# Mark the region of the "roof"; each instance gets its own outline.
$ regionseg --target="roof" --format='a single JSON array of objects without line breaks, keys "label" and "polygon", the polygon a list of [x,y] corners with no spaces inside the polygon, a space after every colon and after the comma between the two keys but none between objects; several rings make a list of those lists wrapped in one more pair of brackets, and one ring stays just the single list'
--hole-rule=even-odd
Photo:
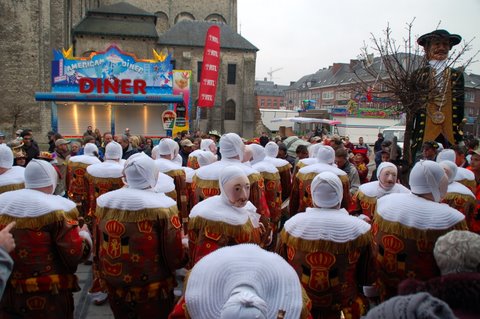
[{"label": "roof", "polygon": [[[130,4],[124,2],[120,2],[112,5],[104,6],[94,9],[88,11],[87,16],[78,23],[72,30],[72,34],[85,34],[115,36],[129,36],[133,37],[158,38],[155,23],[156,19],[155,15],[145,11]],[[123,16],[138,17],[128,19],[118,18]],[[148,19],[142,19],[146,17]]]},{"label": "roof", "polygon": [[255,81],[255,87],[254,91],[257,96],[284,96],[284,90],[289,86],[273,84],[275,83],[272,81]]},{"label": "roof", "polygon": [[247,40],[237,33],[231,28],[227,24],[201,21],[192,21],[184,20],[177,23],[173,26],[170,29],[160,36],[158,41],[160,45],[185,46],[200,47],[204,47],[206,34],[209,27],[213,25],[219,25],[221,34],[220,37],[221,48],[226,49],[237,49],[255,51],[259,50]]},{"label": "roof", "polygon": [[155,17],[155,15],[149,12],[143,10],[137,7],[125,2],[120,2],[110,5],[101,6],[98,8],[89,10],[88,14],[89,13],[100,13],[116,15],[127,15],[146,16]]}]

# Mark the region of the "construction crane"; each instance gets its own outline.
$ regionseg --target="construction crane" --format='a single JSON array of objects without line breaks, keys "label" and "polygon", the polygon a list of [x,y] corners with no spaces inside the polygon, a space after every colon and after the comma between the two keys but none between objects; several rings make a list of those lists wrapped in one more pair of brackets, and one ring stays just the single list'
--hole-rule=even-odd
[{"label": "construction crane", "polygon": [[270,81],[272,81],[273,77],[272,78],[273,73],[283,69],[283,67],[278,68],[273,70],[272,69],[271,67],[269,72],[266,73],[270,76],[269,77]]}]

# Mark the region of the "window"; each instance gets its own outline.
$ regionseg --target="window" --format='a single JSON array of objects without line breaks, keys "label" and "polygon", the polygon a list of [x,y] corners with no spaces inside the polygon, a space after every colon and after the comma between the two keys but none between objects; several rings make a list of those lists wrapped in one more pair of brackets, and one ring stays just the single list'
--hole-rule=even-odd
[{"label": "window", "polygon": [[336,95],[336,100],[349,100],[350,98],[350,93],[348,92],[337,92]]},{"label": "window", "polygon": [[228,84],[236,84],[236,64],[228,64],[227,85]]},{"label": "window", "polygon": [[332,91],[326,91],[322,92],[322,99],[326,100],[333,99],[334,97],[334,92]]},{"label": "window", "polygon": [[265,104],[265,100],[263,99],[261,99],[260,104],[262,106],[266,105]]},{"label": "window", "polygon": [[473,102],[471,103],[475,102],[475,93],[472,91],[465,91],[465,102]]},{"label": "window", "polygon": [[172,59],[171,61],[172,69],[175,70],[176,68],[176,60]]},{"label": "window", "polygon": [[200,82],[201,78],[201,73],[203,65],[203,61],[198,61],[197,64],[197,82]]},{"label": "window", "polygon": [[236,116],[236,106],[234,101],[230,100],[226,102],[225,109],[225,120],[235,120]]}]

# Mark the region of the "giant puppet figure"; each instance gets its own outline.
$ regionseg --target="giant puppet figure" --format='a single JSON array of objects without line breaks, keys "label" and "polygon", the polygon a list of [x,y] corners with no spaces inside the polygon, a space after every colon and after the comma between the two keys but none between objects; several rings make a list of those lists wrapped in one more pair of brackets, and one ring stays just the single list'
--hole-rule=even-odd
[{"label": "giant puppet figure", "polygon": [[430,88],[428,91],[430,95],[427,99],[425,109],[418,112],[414,121],[414,128],[412,138],[412,154],[419,152],[424,141],[436,141],[441,143],[447,148],[451,145],[457,144],[461,142],[463,138],[463,133],[461,130],[461,126],[464,115],[464,79],[463,72],[449,67],[448,58],[448,54],[452,47],[460,43],[462,37],[455,34],[451,34],[445,30],[436,30],[423,35],[417,40],[418,44],[424,47],[425,52],[428,63],[427,68],[419,71],[428,75],[428,81]]}]

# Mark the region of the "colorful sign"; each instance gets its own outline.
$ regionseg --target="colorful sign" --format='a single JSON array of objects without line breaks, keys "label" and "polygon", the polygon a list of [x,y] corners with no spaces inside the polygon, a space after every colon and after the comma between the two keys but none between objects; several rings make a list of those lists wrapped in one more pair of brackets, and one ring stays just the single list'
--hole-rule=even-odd
[{"label": "colorful sign", "polygon": [[220,62],[220,28],[215,25],[209,28],[207,32],[205,43],[202,67],[199,89],[198,107],[213,107],[215,98]]},{"label": "colorful sign", "polygon": [[330,114],[334,116],[344,116],[364,118],[395,118],[400,116],[400,112],[389,109],[384,110],[371,108],[358,108],[352,105],[347,108],[335,108],[331,109]]},{"label": "colorful sign", "polygon": [[175,124],[176,114],[174,111],[170,110],[165,110],[162,114],[162,118],[163,128],[166,130],[171,130],[173,129]]},{"label": "colorful sign", "polygon": [[173,70],[173,95],[183,95],[183,103],[175,103],[174,109],[176,116],[175,124],[172,132],[174,137],[178,132],[187,131],[189,130],[189,117],[190,101],[191,81],[192,75],[191,70]]},{"label": "colorful sign", "polygon": [[92,52],[89,57],[72,57],[73,50],[54,50],[54,59],[52,63],[52,92],[107,94],[129,94],[136,95],[159,94],[171,94],[173,85],[171,55],[154,52],[155,60],[139,59],[133,54],[123,52],[116,45],[112,45],[103,52]]}]

